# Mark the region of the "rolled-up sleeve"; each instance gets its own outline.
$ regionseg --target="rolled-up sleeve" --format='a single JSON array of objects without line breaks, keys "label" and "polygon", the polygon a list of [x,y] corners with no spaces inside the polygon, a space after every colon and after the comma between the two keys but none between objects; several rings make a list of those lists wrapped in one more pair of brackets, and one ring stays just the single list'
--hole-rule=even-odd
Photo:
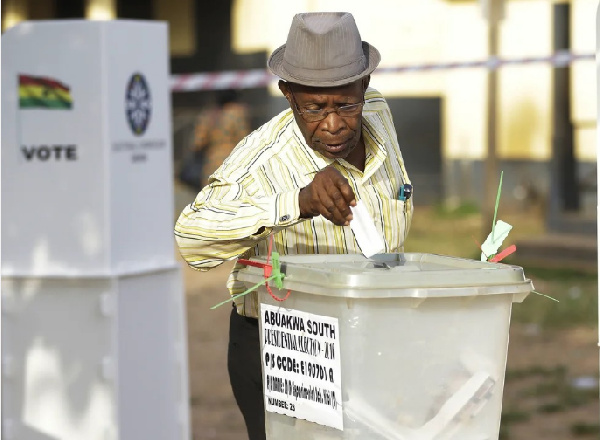
[{"label": "rolled-up sleeve", "polygon": [[207,270],[217,266],[226,261],[235,259],[272,233],[302,221],[298,204],[299,189],[292,190],[272,195],[265,195],[258,191],[249,191],[248,187],[239,182],[229,182],[224,179],[216,179],[200,192],[193,203],[184,208],[175,225],[175,236],[182,256],[191,267],[200,270]]}]

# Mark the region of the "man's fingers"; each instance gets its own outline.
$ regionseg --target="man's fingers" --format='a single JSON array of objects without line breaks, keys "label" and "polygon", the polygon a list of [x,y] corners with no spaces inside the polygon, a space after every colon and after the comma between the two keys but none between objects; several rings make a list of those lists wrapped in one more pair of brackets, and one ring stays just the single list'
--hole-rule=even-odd
[{"label": "man's fingers", "polygon": [[[340,226],[348,224],[349,220],[345,214],[340,209],[336,204],[334,200],[331,195],[326,192],[321,192],[319,198],[319,210],[321,215],[328,220],[335,224]],[[338,198],[343,201],[342,195],[338,193]],[[346,206],[342,204],[343,208]]]},{"label": "man's fingers", "polygon": [[354,193],[352,189],[349,184],[345,183],[347,184],[343,186],[340,189],[340,191],[348,205],[352,206],[356,206],[356,201]]},{"label": "man's fingers", "polygon": [[347,180],[337,169],[332,166],[328,166],[322,171],[330,180],[330,184],[328,185],[331,189],[330,194],[334,194],[339,191],[348,205],[352,202],[355,198],[353,191]]},{"label": "man's fingers", "polygon": [[351,186],[348,181],[339,171],[332,167],[332,179],[334,186],[341,194],[346,202],[347,205],[355,206],[355,196]]},{"label": "man's fingers", "polygon": [[349,206],[355,206],[356,202],[354,193],[346,178],[333,166],[329,166],[316,174],[311,185],[314,208],[325,218],[337,225],[348,225],[353,216]]},{"label": "man's fingers", "polygon": [[350,211],[348,202],[344,196],[341,191],[335,191],[332,195],[332,200],[340,214],[341,217],[345,218],[349,215],[351,215],[351,211]]}]

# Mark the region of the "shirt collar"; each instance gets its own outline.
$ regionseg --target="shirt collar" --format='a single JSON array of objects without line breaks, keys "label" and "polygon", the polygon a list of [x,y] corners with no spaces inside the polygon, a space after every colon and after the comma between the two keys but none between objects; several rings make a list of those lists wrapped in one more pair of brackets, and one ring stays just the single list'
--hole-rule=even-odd
[{"label": "shirt collar", "polygon": [[[370,178],[383,163],[388,155],[385,143],[385,137],[375,124],[370,122],[371,115],[363,115],[362,120],[362,133],[366,151],[366,161],[362,179],[364,183]],[[323,156],[308,146],[292,113],[293,123],[293,134],[302,150],[303,150],[313,167],[306,169],[305,175],[316,173],[334,162],[334,160]],[[338,161],[347,168],[351,168],[355,170],[357,169],[342,158]]]},{"label": "shirt collar", "polygon": [[363,173],[363,183],[369,179],[385,161],[388,155],[388,150],[386,147],[386,137],[379,129],[376,124],[369,121],[373,117],[377,118],[377,116],[363,115],[362,133],[366,152],[365,169]]}]

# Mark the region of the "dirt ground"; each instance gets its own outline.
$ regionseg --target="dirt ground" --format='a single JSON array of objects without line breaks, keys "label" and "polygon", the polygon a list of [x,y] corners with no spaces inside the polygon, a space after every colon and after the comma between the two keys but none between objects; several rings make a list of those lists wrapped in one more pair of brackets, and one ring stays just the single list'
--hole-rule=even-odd
[{"label": "dirt ground", "polygon": [[229,303],[211,311],[212,306],[228,298],[225,282],[231,265],[225,264],[208,272],[197,272],[187,267],[183,268],[187,302],[188,352],[191,432],[193,440],[217,439],[222,440],[242,440],[247,438],[244,422],[235,402],[230,387],[226,361],[227,357],[228,326],[231,307]]},{"label": "dirt ground", "polygon": [[599,371],[598,358],[598,329],[581,327],[564,330],[555,330],[543,332],[524,324],[511,324],[505,388],[504,387],[502,438],[513,440],[543,439],[548,440],[587,439],[598,439],[600,432],[598,428],[600,411],[597,380]]},{"label": "dirt ground", "polygon": [[[598,336],[596,328],[574,328],[569,330],[543,331],[529,325],[511,324],[504,399],[503,420],[501,439],[512,440],[542,439],[547,440],[598,439],[597,427],[600,411],[597,385],[593,383],[598,377]],[[231,393],[226,366],[229,303],[213,311],[209,308],[227,298],[225,281],[231,266],[226,264],[209,272],[202,273],[183,267],[186,290],[189,348],[190,404],[193,440],[219,439],[224,440],[246,440],[244,424]],[[572,383],[579,383],[579,387],[573,387]]]}]

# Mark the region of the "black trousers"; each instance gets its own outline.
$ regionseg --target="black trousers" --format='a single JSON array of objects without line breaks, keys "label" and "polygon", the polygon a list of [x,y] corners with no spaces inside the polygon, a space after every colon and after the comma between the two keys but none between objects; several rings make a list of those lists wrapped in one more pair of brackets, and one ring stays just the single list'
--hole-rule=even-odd
[{"label": "black trousers", "polygon": [[238,405],[243,415],[248,433],[249,440],[266,440],[262,374],[261,370],[260,347],[258,319],[240,316],[234,306],[230,316],[230,330],[228,352],[228,368],[232,390]]}]

